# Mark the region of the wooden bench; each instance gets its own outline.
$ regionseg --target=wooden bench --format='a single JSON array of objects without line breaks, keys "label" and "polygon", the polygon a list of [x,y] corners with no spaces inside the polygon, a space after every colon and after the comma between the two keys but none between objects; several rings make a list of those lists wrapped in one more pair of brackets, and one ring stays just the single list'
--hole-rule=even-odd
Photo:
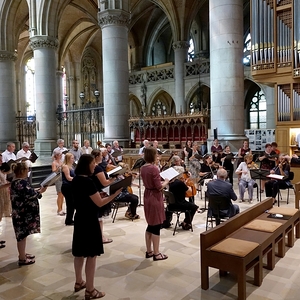
[{"label": "wooden bench", "polygon": [[[246,299],[246,274],[250,269],[254,268],[254,284],[260,286],[262,282],[262,278],[263,256],[267,257],[266,267],[271,270],[275,267],[275,246],[278,245],[277,255],[282,258],[285,254],[285,238],[288,234],[287,245],[292,248],[294,242],[294,234],[299,239],[300,231],[300,214],[299,210],[283,208],[278,208],[291,215],[288,220],[269,218],[266,212],[274,210],[272,197],[257,204],[216,227],[200,234],[201,260],[201,287],[206,291],[209,287],[209,267],[213,267],[219,269],[220,276],[230,272],[238,276],[238,299]],[[263,231],[259,230],[258,226],[263,226]]]}]

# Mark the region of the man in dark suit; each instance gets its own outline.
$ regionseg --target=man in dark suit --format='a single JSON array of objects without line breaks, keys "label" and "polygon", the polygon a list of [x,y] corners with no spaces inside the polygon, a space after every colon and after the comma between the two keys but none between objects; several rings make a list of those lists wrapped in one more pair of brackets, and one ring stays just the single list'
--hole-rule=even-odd
[{"label": "man in dark suit", "polygon": [[215,196],[223,196],[227,198],[230,203],[230,209],[226,212],[221,211],[227,215],[225,216],[232,217],[240,212],[239,206],[235,204],[232,204],[231,200],[237,200],[237,196],[234,191],[232,186],[229,182],[225,181],[227,177],[227,172],[225,169],[221,168],[217,171],[217,179],[211,181],[207,183],[207,191],[208,195]]}]

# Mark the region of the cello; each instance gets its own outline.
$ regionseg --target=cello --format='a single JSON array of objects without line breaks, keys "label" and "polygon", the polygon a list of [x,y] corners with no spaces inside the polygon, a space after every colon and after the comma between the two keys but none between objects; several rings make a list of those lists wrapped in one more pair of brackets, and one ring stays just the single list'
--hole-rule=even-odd
[{"label": "cello", "polygon": [[197,191],[193,181],[190,179],[190,175],[188,171],[185,171],[183,174],[184,183],[189,187],[191,187],[191,192],[190,190],[186,191],[186,192],[185,196],[188,197],[192,197],[196,195]]}]

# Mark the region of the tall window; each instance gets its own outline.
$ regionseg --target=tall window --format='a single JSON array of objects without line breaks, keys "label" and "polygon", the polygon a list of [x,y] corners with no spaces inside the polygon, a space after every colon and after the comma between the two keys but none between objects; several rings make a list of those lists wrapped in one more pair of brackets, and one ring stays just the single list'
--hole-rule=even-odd
[{"label": "tall window", "polygon": [[249,115],[250,113],[249,121],[250,119],[250,129],[257,129],[266,128],[266,99],[264,94],[261,90],[257,92],[256,92],[251,101]]},{"label": "tall window", "polygon": [[188,61],[193,61],[193,60],[195,56],[194,44],[193,39],[190,39],[189,43],[188,56]]},{"label": "tall window", "polygon": [[246,38],[244,44],[244,53],[243,64],[247,66],[250,66],[251,54],[250,56],[251,44],[251,37],[250,33],[249,33]]},{"label": "tall window", "polygon": [[26,92],[26,113],[28,117],[31,116],[35,115],[36,109],[35,93],[34,82],[34,77],[35,69],[34,58],[30,58],[27,62],[25,66],[25,72]]}]

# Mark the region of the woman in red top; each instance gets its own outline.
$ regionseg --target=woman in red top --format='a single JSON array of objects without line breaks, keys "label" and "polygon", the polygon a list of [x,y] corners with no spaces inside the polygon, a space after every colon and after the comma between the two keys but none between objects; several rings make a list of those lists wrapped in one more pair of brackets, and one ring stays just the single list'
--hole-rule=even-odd
[{"label": "woman in red top", "polygon": [[158,168],[155,165],[157,153],[157,150],[151,147],[147,147],[149,148],[145,148],[144,155],[144,159],[146,163],[141,169],[141,176],[145,187],[144,196],[144,208],[145,218],[148,225],[145,235],[146,249],[146,258],[150,258],[153,257],[153,260],[163,260],[168,258],[168,256],[164,254],[160,253],[159,249],[160,237],[160,231],[162,223],[165,219],[165,215],[163,199],[162,190],[169,182],[168,178],[162,182]]}]

